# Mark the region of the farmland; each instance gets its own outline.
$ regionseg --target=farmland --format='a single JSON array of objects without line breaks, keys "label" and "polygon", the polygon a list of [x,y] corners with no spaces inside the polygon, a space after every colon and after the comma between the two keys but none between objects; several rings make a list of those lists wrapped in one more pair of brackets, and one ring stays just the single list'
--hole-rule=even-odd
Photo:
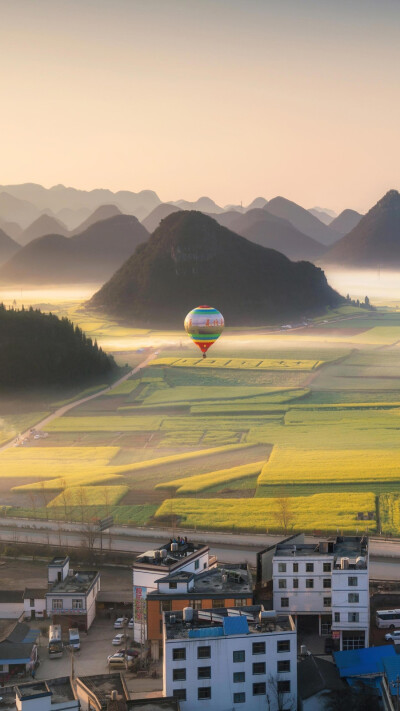
[{"label": "farmland", "polygon": [[[111,349],[120,364],[136,365],[156,350],[153,360],[142,370],[100,396],[76,407],[46,426],[47,439],[33,440],[0,452],[0,493],[9,513],[22,516],[87,521],[113,514],[116,522],[138,525],[176,525],[223,530],[348,532],[377,529],[400,534],[400,346],[400,315],[395,311],[366,312],[347,305],[294,332],[228,329],[207,359],[198,358],[193,345],[185,341],[182,333],[129,328],[84,311],[78,302],[69,306],[59,303],[54,310],[71,317],[103,346]],[[0,422],[0,437],[4,442],[62,404],[79,398],[79,392],[38,399],[22,412],[13,404]],[[281,500],[287,500],[291,525],[285,526],[280,519]],[[368,520],[359,514],[374,513]]]}]

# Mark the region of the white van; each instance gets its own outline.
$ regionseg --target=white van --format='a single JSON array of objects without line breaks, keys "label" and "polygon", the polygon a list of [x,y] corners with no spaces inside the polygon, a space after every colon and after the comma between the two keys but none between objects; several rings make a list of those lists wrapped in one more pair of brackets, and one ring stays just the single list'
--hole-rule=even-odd
[{"label": "white van", "polygon": [[75,650],[80,650],[80,639],[79,632],[78,628],[70,628],[69,631],[69,645]]}]

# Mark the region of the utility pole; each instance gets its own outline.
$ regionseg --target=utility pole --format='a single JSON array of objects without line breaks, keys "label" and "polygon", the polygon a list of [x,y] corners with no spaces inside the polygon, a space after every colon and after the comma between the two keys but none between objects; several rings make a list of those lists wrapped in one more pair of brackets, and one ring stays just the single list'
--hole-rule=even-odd
[{"label": "utility pole", "polygon": [[396,688],[396,696],[397,700],[396,705],[396,711],[400,711],[400,676],[398,675],[397,674],[396,680],[389,683],[391,687]]}]

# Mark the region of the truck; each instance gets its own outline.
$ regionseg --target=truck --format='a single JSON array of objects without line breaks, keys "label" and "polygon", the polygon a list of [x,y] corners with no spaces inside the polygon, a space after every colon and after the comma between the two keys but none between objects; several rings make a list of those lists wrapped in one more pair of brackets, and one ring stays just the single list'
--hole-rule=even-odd
[{"label": "truck", "polygon": [[78,628],[69,628],[69,645],[75,650],[80,650],[80,637]]},{"label": "truck", "polygon": [[49,630],[49,634],[48,653],[50,658],[58,658],[63,656],[64,647],[63,646],[61,625],[50,625]]}]

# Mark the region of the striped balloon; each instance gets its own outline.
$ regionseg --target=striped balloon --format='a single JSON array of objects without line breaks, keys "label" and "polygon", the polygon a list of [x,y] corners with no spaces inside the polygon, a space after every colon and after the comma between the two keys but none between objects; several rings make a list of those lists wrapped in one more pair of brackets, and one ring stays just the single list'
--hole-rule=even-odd
[{"label": "striped balloon", "polygon": [[224,327],[224,319],[221,313],[216,308],[204,305],[196,308],[189,312],[186,317],[184,323],[185,330],[194,342],[201,350],[205,359],[206,352],[220,336]]}]

